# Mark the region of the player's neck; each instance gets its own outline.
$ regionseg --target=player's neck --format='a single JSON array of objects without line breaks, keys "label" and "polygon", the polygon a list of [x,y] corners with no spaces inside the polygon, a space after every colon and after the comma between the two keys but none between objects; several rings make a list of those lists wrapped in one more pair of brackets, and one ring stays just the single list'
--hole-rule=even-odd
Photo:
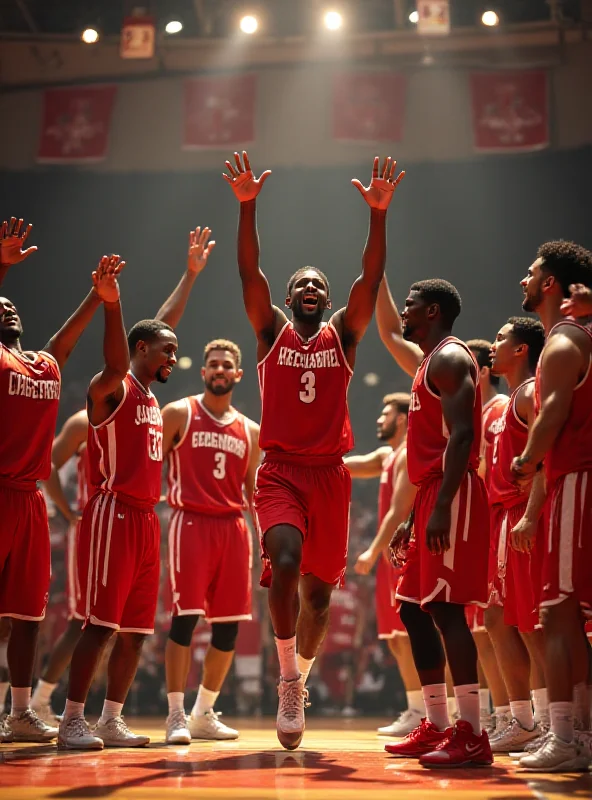
[{"label": "player's neck", "polygon": [[15,340],[11,339],[7,341],[2,341],[2,344],[9,350],[16,353],[22,354],[23,350],[20,343],[20,338]]},{"label": "player's neck", "polygon": [[549,298],[549,303],[544,303],[538,308],[536,312],[542,322],[546,336],[554,326],[565,318],[560,309],[562,301],[562,298]]},{"label": "player's neck", "polygon": [[216,395],[206,389],[203,394],[202,399],[202,404],[211,415],[217,418],[222,418],[228,414],[231,408],[232,392],[222,395]]},{"label": "player's neck", "polygon": [[406,427],[401,427],[403,428],[397,430],[395,434],[388,443],[393,450],[397,450],[404,441],[406,436],[407,431]]},{"label": "player's neck", "polygon": [[292,317],[292,323],[295,331],[305,342],[317,335],[321,329],[323,324],[323,320],[311,322],[309,323]]},{"label": "player's neck", "polygon": [[521,385],[526,381],[534,377],[532,371],[529,366],[527,361],[518,364],[504,376],[511,394]]},{"label": "player's neck", "polygon": [[443,329],[439,327],[435,327],[429,330],[424,341],[420,343],[420,347],[426,357],[444,340],[452,335],[451,330]]},{"label": "player's neck", "polygon": [[130,365],[130,371],[135,379],[142,385],[147,392],[149,391],[151,383],[155,379],[142,369],[141,365],[132,361]]},{"label": "player's neck", "polygon": [[489,381],[485,382],[486,381],[481,380],[481,390],[482,406],[484,406],[488,403],[498,394],[497,387],[494,387]]}]

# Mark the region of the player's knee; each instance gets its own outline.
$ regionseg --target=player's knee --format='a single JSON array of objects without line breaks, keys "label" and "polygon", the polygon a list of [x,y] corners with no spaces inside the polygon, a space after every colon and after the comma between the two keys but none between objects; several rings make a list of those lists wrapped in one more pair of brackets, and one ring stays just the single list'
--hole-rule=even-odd
[{"label": "player's knee", "polygon": [[191,643],[193,632],[199,619],[199,615],[183,615],[173,617],[168,638],[176,644],[185,647],[189,647]]},{"label": "player's knee", "polygon": [[327,615],[329,611],[331,591],[320,590],[308,592],[302,600],[306,607],[308,613],[320,617]]},{"label": "player's knee", "polygon": [[485,610],[483,619],[487,633],[492,633],[496,631],[500,625],[503,625],[503,609],[499,606],[491,606]]},{"label": "player's knee", "polygon": [[211,646],[223,652],[229,652],[234,651],[238,634],[239,624],[236,622],[216,623],[212,623],[212,629]]},{"label": "player's knee", "polygon": [[289,579],[299,580],[300,572],[300,556],[295,550],[287,549],[278,553],[272,560],[272,573],[274,577],[280,577],[284,582]]},{"label": "player's knee", "polygon": [[427,608],[440,632],[444,638],[451,631],[458,631],[464,627],[470,635],[470,633],[466,619],[464,606],[456,604],[437,602],[435,603],[430,603]]},{"label": "player's knee", "polygon": [[400,607],[400,618],[407,631],[421,630],[422,628],[429,620],[426,620],[426,614],[417,603],[406,602],[402,601]]},{"label": "player's knee", "polygon": [[118,634],[122,638],[122,643],[129,651],[138,652],[142,647],[144,642],[147,637],[147,634],[132,632],[125,632]]}]

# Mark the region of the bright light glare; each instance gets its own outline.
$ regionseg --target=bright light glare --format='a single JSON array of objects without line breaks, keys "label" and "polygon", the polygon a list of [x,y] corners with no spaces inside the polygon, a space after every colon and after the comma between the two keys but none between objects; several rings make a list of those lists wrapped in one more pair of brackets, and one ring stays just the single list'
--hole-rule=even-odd
[{"label": "bright light glare", "polygon": [[186,370],[191,368],[192,364],[192,359],[187,356],[183,356],[179,358],[177,365],[179,369]]},{"label": "bright light glare", "polygon": [[96,43],[99,39],[99,34],[97,30],[92,28],[86,28],[82,33],[81,38],[83,42],[89,44]]},{"label": "bright light glare", "polygon": [[248,34],[252,34],[256,32],[259,24],[257,18],[251,15],[245,15],[240,21],[240,28],[243,33]]},{"label": "bright light glare", "polygon": [[173,21],[168,22],[165,28],[166,33],[170,34],[174,34],[178,33],[183,29],[183,25],[181,21],[175,20],[171,20]]},{"label": "bright light glare", "polygon": [[419,15],[417,10],[413,10],[409,15],[409,21],[413,24],[417,24],[419,19]]},{"label": "bright light glare", "polygon": [[486,10],[482,15],[481,21],[485,26],[492,27],[499,25],[499,16],[495,11],[491,10]]},{"label": "bright light glare", "polygon": [[337,30],[341,28],[343,24],[343,18],[341,14],[337,11],[328,11],[324,16],[324,23],[326,28],[333,31]]}]

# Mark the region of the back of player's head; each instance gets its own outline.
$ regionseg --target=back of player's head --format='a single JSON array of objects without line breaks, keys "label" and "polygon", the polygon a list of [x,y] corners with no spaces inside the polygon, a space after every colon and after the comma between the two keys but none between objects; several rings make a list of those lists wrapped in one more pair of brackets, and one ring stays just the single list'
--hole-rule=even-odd
[{"label": "back of player's head", "polygon": [[309,271],[314,271],[319,276],[326,286],[327,298],[330,296],[330,285],[327,276],[318,268],[310,266],[306,266],[298,269],[290,278],[287,285],[287,296],[290,297],[295,283],[301,277]]},{"label": "back of player's head", "polygon": [[575,283],[581,283],[592,288],[592,253],[583,247],[571,241],[558,240],[547,242],[540,246],[536,256],[541,259],[541,269],[555,278],[561,287],[564,297],[570,297],[569,286]]},{"label": "back of player's head", "polygon": [[130,330],[128,334],[128,345],[131,356],[134,352],[139,341],[150,342],[157,338],[161,331],[169,331],[174,332],[172,327],[166,323],[162,321],[154,319],[148,319],[137,322]]},{"label": "back of player's head", "polygon": [[418,293],[423,300],[428,304],[436,304],[439,306],[441,318],[445,325],[451,328],[454,322],[459,315],[461,310],[461,298],[459,293],[453,285],[447,281],[442,279],[428,279],[416,282],[410,287],[410,291]]},{"label": "back of player's head", "polygon": [[216,351],[227,351],[231,353],[235,362],[236,369],[240,369],[242,357],[241,351],[237,344],[229,340],[220,338],[213,340],[206,344],[203,355],[204,365],[205,365],[211,352]]},{"label": "back of player's head", "polygon": [[512,337],[520,344],[524,344],[528,346],[528,359],[529,367],[534,370],[537,364],[545,342],[545,334],[543,325],[539,321],[529,317],[509,317],[508,324],[512,326]]},{"label": "back of player's head", "polygon": [[[472,339],[465,342],[474,356],[478,366],[481,370],[485,367],[491,370],[492,362],[490,353],[492,345],[492,343],[483,339]],[[500,382],[500,377],[489,372],[489,379],[492,386],[497,387]]]},{"label": "back of player's head", "polygon": [[394,392],[384,396],[383,401],[384,406],[390,405],[394,406],[397,413],[408,415],[410,403],[410,394],[403,392]]}]

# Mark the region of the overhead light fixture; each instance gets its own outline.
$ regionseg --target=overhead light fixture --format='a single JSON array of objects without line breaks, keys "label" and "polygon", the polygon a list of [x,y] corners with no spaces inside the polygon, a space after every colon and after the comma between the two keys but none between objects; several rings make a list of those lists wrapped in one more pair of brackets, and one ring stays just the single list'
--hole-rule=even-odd
[{"label": "overhead light fixture", "polygon": [[252,15],[246,15],[241,18],[240,23],[240,28],[243,33],[250,35],[254,34],[258,29],[259,25],[258,21],[256,17]]},{"label": "overhead light fixture", "polygon": [[181,356],[178,361],[177,367],[181,369],[186,370],[192,368],[192,359],[188,356]]},{"label": "overhead light fixture", "polygon": [[341,29],[343,25],[343,17],[341,13],[335,10],[330,10],[325,13],[324,18],[324,23],[325,27],[329,30],[334,31]]},{"label": "overhead light fixture", "polygon": [[413,24],[417,24],[419,20],[419,14],[417,10],[415,10],[410,13],[408,18],[411,23]]},{"label": "overhead light fixture", "polygon": [[82,41],[87,44],[91,44],[96,43],[99,39],[99,33],[96,29],[89,27],[82,32],[81,37]]},{"label": "overhead light fixture", "polygon": [[183,25],[181,21],[177,20],[170,20],[165,27],[165,32],[168,34],[176,34],[182,31]]},{"label": "overhead light fixture", "polygon": [[488,27],[494,27],[498,25],[500,21],[498,14],[492,10],[486,10],[482,15],[481,20],[482,24]]}]

